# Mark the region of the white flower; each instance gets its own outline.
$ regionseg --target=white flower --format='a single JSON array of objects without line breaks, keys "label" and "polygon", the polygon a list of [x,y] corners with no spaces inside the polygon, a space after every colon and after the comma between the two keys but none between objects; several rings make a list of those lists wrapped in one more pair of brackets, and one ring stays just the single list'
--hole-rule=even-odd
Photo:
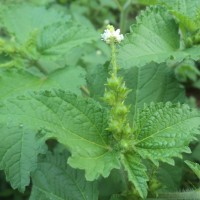
[{"label": "white flower", "polygon": [[112,41],[120,43],[124,38],[125,37],[121,34],[120,33],[120,29],[115,30],[113,26],[108,25],[106,30],[105,30],[103,34],[101,34],[101,36],[102,40],[103,40],[108,44],[112,43],[110,42]]}]

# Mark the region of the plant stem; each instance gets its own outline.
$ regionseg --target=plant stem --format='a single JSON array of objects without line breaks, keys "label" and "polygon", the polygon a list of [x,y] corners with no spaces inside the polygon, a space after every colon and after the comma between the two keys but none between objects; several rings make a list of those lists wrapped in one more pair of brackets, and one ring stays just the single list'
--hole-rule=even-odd
[{"label": "plant stem", "polygon": [[127,1],[124,5],[121,11],[120,18],[120,27],[121,33],[123,33],[124,34],[126,30],[126,22],[128,14],[129,9],[131,4],[131,0],[127,0]]},{"label": "plant stem", "polygon": [[123,9],[123,8],[119,2],[118,0],[114,0],[115,3],[120,11],[121,13]]},{"label": "plant stem", "polygon": [[116,59],[116,47],[114,42],[112,42],[111,45],[111,57],[112,71],[115,76],[117,76],[118,69]]}]

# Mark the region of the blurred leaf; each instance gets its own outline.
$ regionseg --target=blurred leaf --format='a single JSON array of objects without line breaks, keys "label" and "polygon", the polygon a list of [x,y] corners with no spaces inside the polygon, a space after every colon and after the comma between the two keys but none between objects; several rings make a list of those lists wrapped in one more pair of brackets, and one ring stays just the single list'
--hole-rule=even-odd
[{"label": "blurred leaf", "polygon": [[185,163],[189,166],[199,179],[200,179],[200,165],[197,163],[196,163],[189,161],[185,161]]},{"label": "blurred leaf", "polygon": [[32,175],[33,183],[32,194],[31,192],[30,200],[47,200],[51,199],[56,200],[64,200],[68,199],[81,200],[98,200],[98,193],[97,186],[96,182],[86,182],[83,171],[76,170],[67,165],[67,154],[51,154],[50,152],[46,155],[40,157],[37,169]]}]

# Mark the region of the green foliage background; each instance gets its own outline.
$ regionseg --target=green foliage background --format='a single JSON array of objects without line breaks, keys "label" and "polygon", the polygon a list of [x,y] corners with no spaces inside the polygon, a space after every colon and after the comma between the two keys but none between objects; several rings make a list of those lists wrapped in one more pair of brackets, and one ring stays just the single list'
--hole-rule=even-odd
[{"label": "green foliage background", "polygon": [[[200,8],[198,0],[172,0],[168,1],[154,0],[81,0],[77,1],[63,0],[35,0],[23,1],[2,0],[0,10],[0,168],[0,199],[7,199],[20,200],[24,199],[37,200],[81,200],[162,199],[199,199],[200,160],[199,155],[200,114],[195,103],[191,104],[186,95],[186,87],[192,87],[199,88],[200,29],[199,18]],[[117,61],[120,67],[119,76],[124,77],[127,88],[131,89],[125,103],[131,105],[128,118],[133,130],[132,137],[128,143],[131,148],[127,151],[123,149],[120,142],[115,140],[112,135],[107,129],[110,115],[109,108],[102,99],[105,89],[106,80],[109,76],[111,52],[109,46],[102,42],[100,36],[108,22],[121,29],[122,33],[126,33],[125,39],[117,48]]]}]

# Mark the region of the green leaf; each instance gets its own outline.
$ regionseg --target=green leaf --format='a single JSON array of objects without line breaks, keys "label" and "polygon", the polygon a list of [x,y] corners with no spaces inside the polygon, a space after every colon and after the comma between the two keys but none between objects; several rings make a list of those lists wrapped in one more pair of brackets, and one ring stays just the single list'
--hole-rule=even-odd
[{"label": "green leaf", "polygon": [[99,101],[101,101],[105,91],[105,86],[107,79],[109,75],[109,69],[108,71],[109,63],[107,62],[103,65],[101,65],[93,67],[87,74],[86,76],[87,86],[89,90],[90,94],[91,97]]},{"label": "green leaf", "polygon": [[80,87],[86,84],[84,76],[85,72],[82,68],[78,67],[74,67],[72,68],[66,67],[66,68],[58,70],[55,72],[49,75],[49,77],[41,77],[41,78],[34,76],[31,74],[23,70],[14,69],[6,69],[0,70],[0,94],[1,92],[0,101],[1,101],[7,98],[15,96],[18,96],[28,91],[54,88],[73,91],[75,93],[80,95],[81,93]]},{"label": "green leaf", "polygon": [[137,108],[142,109],[145,103],[148,104],[152,102],[165,102],[169,101],[174,102],[184,102],[185,98],[184,89],[180,85],[176,79],[174,73],[173,69],[169,68],[166,64],[162,63],[162,64],[151,63],[142,67],[133,67],[127,70],[124,70],[123,74],[127,87],[132,90],[127,99],[127,104],[130,104],[131,106],[130,120],[134,123],[137,113]]},{"label": "green leaf", "polygon": [[[46,137],[56,138],[60,143],[65,145],[71,153],[73,155],[69,158],[68,162],[72,167],[86,170],[86,176],[87,180],[93,180],[97,178],[101,175],[107,177],[113,168],[119,168],[120,164],[118,159],[118,155],[112,148],[109,142],[113,139],[109,137],[109,133],[105,130],[107,126],[107,111],[91,99],[86,99],[82,97],[78,97],[70,93],[59,90],[55,90],[53,91],[35,92],[28,95],[6,101],[5,105],[0,110],[0,119],[6,121],[10,121],[11,124],[22,124],[30,129],[34,131],[45,130],[47,135]],[[6,133],[9,135],[9,128]]]},{"label": "green leaf", "polygon": [[195,135],[200,134],[199,130],[200,124],[200,113],[197,111],[190,108],[186,105],[174,104],[170,103],[162,104],[164,103],[154,104],[153,103],[149,106],[145,106],[138,116],[136,135],[136,139],[135,146],[136,150],[143,158],[147,158],[156,164],[160,161],[166,162],[170,164],[174,164],[173,157],[181,157],[182,152],[190,153],[190,150],[188,146],[191,141],[195,139]]},{"label": "green leaf", "polygon": [[147,191],[148,187],[147,184],[148,178],[146,172],[146,168],[142,163],[140,156],[139,156],[136,154],[130,154],[130,153],[121,156],[122,164],[123,162],[124,167],[128,174],[128,178],[133,184],[141,197],[144,199],[147,197]]},{"label": "green leaf", "polygon": [[[81,45],[91,42],[98,39],[98,33],[92,28],[88,28],[82,25],[79,25],[73,21],[69,19],[65,12],[51,9],[47,9],[44,7],[39,7],[27,4],[15,5],[6,6],[0,9],[1,18],[0,20],[13,39],[9,44],[9,48],[5,46],[3,50],[15,61],[15,66],[27,68],[41,66],[40,69],[43,68],[43,73],[47,74],[57,69],[65,67],[67,65],[72,66],[71,59],[79,60],[82,53]],[[19,18],[13,18],[13,15]],[[80,53],[76,53],[78,49]],[[12,50],[6,50],[8,49],[13,49]],[[24,30],[23,32],[20,30]]]},{"label": "green leaf", "polygon": [[46,151],[45,141],[45,137],[41,134],[34,131],[28,128],[27,128],[22,124],[12,125],[8,119],[8,125],[0,123],[1,129],[0,127],[1,132],[0,137],[0,169],[5,171],[6,176],[6,180],[10,181],[11,185],[14,189],[18,188],[23,193],[25,189],[25,186],[29,185],[30,181],[30,173],[36,169],[37,165],[37,155]]},{"label": "green leaf", "polygon": [[160,163],[160,165],[157,172],[158,181],[160,182],[163,187],[162,186],[162,191],[164,192],[168,192],[168,191],[172,192],[176,192],[180,189],[182,181],[182,177],[184,169],[182,160],[178,159],[175,159],[175,166],[170,165],[166,163]]},{"label": "green leaf", "polygon": [[38,78],[22,70],[12,69],[1,69],[0,72],[0,92],[1,94],[0,99],[1,101],[9,97],[19,95],[19,94],[32,89],[40,88],[45,80],[43,79]]},{"label": "green leaf", "polygon": [[122,197],[121,195],[116,194],[112,195],[113,196],[109,199],[112,200],[126,200],[126,197]]},{"label": "green leaf", "polygon": [[185,162],[192,170],[197,176],[200,180],[200,165],[197,163],[196,163],[189,161],[185,161]]},{"label": "green leaf", "polygon": [[121,67],[125,68],[129,68],[133,66],[142,66],[153,61],[157,63],[161,63],[166,61],[170,59],[172,60],[181,61],[185,58],[191,58],[197,61],[200,57],[199,53],[200,46],[196,46],[186,49],[180,49],[180,38],[178,30],[178,26],[175,21],[171,14],[163,7],[157,6],[152,7],[148,7],[145,11],[142,11],[140,16],[137,19],[135,25],[131,26],[131,33],[127,35],[119,50],[118,61]]},{"label": "green leaf", "polygon": [[40,157],[37,169],[32,175],[33,186],[31,195],[29,200],[47,200],[51,199],[56,200],[72,200],[70,199],[79,200],[98,200],[98,193],[97,186],[96,182],[86,182],[83,171],[76,170],[67,165],[67,155],[63,153],[64,154],[53,154],[49,153],[42,157]]},{"label": "green leaf", "polygon": [[[139,108],[143,108],[144,104],[147,104],[153,102],[165,102],[169,101],[176,102],[185,102],[185,93],[184,88],[180,86],[180,85],[175,77],[173,69],[169,67],[163,63],[161,64],[151,63],[141,67],[132,67],[129,69],[121,69],[119,75],[124,77],[124,82],[125,80],[126,85],[131,91],[127,98],[127,104],[131,105],[130,120],[133,122],[136,115],[135,111]],[[96,100],[101,101],[105,90],[105,84],[109,75],[108,70],[108,63],[103,66],[99,66],[95,67],[92,71],[87,74],[87,82],[88,88],[90,92],[91,97],[95,98]]]},{"label": "green leaf", "polygon": [[136,24],[131,27],[131,33],[126,37],[124,42],[119,50],[119,64],[125,68],[128,68],[134,64],[136,66],[141,66],[152,61],[158,62],[159,63],[164,61],[169,58],[171,54],[179,48],[179,42],[180,40],[178,32],[178,26],[173,18],[164,8],[160,7],[149,7],[144,11],[142,11],[140,15],[137,19]]},{"label": "green leaf", "polygon": [[54,88],[66,90],[70,91],[78,95],[81,95],[81,87],[86,85],[85,77],[85,73],[86,73],[84,69],[78,66],[73,66],[75,67],[67,67],[60,69],[56,70],[56,71],[51,73],[44,82],[42,89],[46,89]]},{"label": "green leaf", "polygon": [[[63,12],[59,12],[54,9],[48,9],[45,7],[39,6],[35,6],[30,4],[22,3],[18,4],[14,3],[16,4],[6,5],[1,7],[0,12],[0,21],[2,25],[0,26],[4,26],[9,33],[13,35],[14,33],[16,40],[20,43],[25,43],[34,31],[43,29],[45,27],[58,22],[63,21],[61,22],[69,21],[70,17]],[[14,18],[12,17],[15,16]]]},{"label": "green leaf", "polygon": [[113,194],[120,194],[127,190],[128,188],[128,184],[126,180],[127,180],[126,173],[124,173],[124,169],[118,169],[120,170],[113,169],[110,174],[108,178],[102,178],[99,180],[98,180],[99,198],[102,200],[106,200],[110,198]]},{"label": "green leaf", "polygon": [[157,4],[161,4],[167,7],[179,21],[180,24],[185,27],[191,31],[195,31],[198,27],[199,29],[198,24],[199,22],[196,21],[199,14],[200,5],[198,0],[175,0],[177,1],[171,0],[166,1],[164,0],[157,0]]},{"label": "green leaf", "polygon": [[94,31],[84,27],[76,24],[72,22],[68,22],[66,23],[61,23],[53,24],[44,28],[40,34],[38,35],[37,46],[37,50],[41,55],[51,59],[56,59],[53,57],[58,57],[63,56],[68,52],[75,47],[82,45],[83,43],[90,42],[98,38],[98,34]]}]

